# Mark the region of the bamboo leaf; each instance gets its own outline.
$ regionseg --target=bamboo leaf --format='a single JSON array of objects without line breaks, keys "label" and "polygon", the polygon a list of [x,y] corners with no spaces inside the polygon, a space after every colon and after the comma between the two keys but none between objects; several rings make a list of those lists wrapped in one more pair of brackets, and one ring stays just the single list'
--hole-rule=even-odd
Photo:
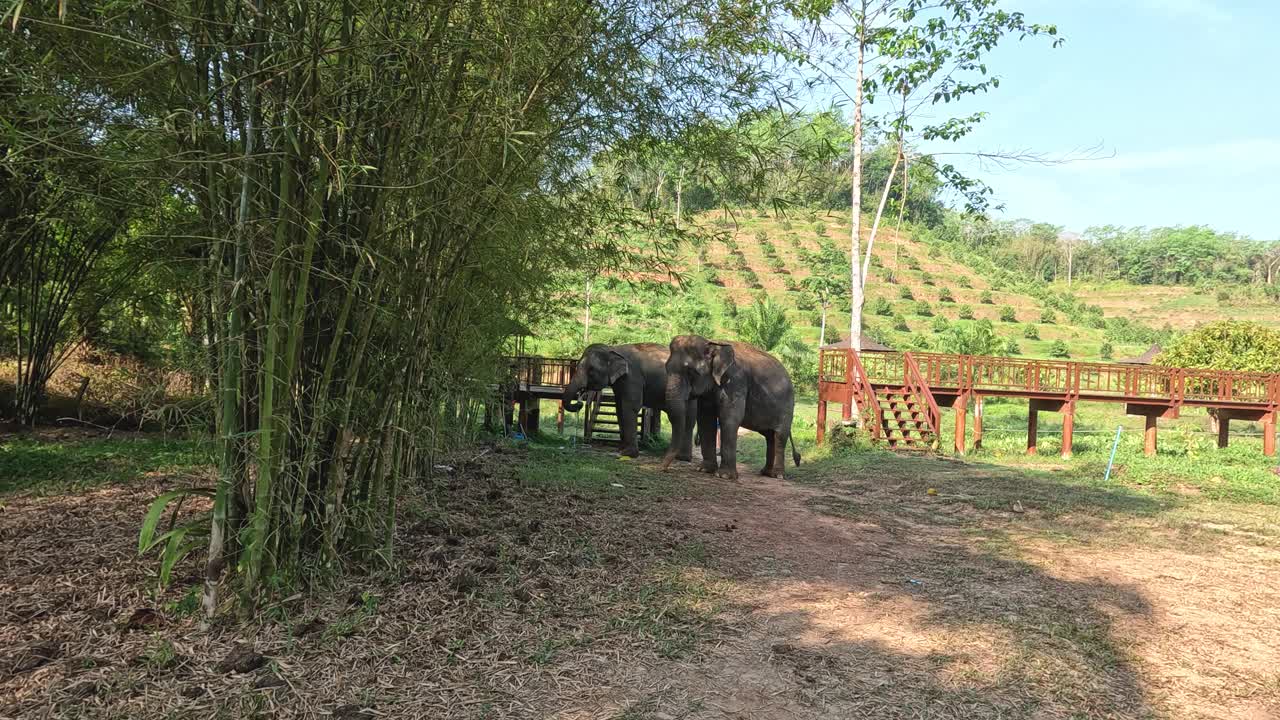
[{"label": "bamboo leaf", "polygon": [[144,519],[139,535],[139,555],[144,553],[158,542],[155,536],[156,530],[167,506],[173,501],[193,495],[212,498],[214,494],[213,490],[205,488],[186,488],[170,491],[162,494],[153,501]]}]

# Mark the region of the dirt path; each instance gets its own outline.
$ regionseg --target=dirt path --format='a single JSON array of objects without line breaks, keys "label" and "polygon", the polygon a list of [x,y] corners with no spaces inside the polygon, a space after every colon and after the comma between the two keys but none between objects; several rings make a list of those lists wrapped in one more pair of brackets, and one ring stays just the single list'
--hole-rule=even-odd
[{"label": "dirt path", "polygon": [[682,504],[677,517],[706,544],[709,562],[731,598],[723,638],[694,663],[653,663],[626,673],[612,688],[561,710],[555,717],[694,718],[1271,718],[1280,716],[1280,608],[1276,550],[1227,544],[1210,556],[1112,543],[1102,533],[1087,541],[1053,542],[1027,526],[1026,516],[1005,512],[979,513],[967,505],[912,491],[892,478],[865,478],[819,489],[755,476],[743,467],[741,483],[732,484],[693,474],[689,481],[710,489]]}]

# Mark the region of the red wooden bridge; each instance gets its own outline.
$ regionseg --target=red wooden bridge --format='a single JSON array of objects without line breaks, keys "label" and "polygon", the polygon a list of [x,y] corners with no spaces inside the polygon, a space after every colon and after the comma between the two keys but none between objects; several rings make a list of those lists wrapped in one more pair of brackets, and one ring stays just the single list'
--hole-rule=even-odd
[{"label": "red wooden bridge", "polygon": [[927,353],[852,351],[845,349],[823,349],[820,356],[818,442],[822,443],[827,425],[827,404],[842,403],[845,422],[858,411],[875,439],[896,446],[936,446],[940,442],[941,408],[950,407],[955,411],[954,449],[965,453],[968,406],[975,405],[974,445],[982,444],[981,407],[982,397],[1013,397],[1029,399],[1027,451],[1035,454],[1038,412],[1060,412],[1063,416],[1062,456],[1070,457],[1076,405],[1080,402],[1124,403],[1127,414],[1146,417],[1145,451],[1150,455],[1156,452],[1157,419],[1178,417],[1183,406],[1215,409],[1218,420],[1218,446],[1227,446],[1230,420],[1262,421],[1264,454],[1275,455],[1277,418],[1280,414],[1280,375],[1242,373],[1129,364],[1095,363]]}]

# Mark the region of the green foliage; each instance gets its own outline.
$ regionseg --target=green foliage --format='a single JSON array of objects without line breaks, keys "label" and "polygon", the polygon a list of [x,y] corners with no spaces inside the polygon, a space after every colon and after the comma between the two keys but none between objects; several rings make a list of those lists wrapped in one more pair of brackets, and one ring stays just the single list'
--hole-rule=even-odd
[{"label": "green foliage", "polygon": [[1005,355],[1012,356],[1021,355],[1021,349],[1015,338],[1010,338],[1006,341],[1003,354]]},{"label": "green foliage", "polygon": [[821,222],[815,222],[813,225],[813,230],[816,236],[820,238],[827,238],[827,227],[825,223]]},{"label": "green foliage", "polygon": [[1029,323],[1024,326],[1023,333],[1023,338],[1031,340],[1039,340],[1040,338],[1038,327],[1034,324]]},{"label": "green foliage", "polygon": [[979,300],[981,304],[994,304],[994,300],[992,292],[989,290],[983,290],[980,295]]},{"label": "green foliage", "polygon": [[973,355],[999,355],[1005,350],[1006,344],[995,333],[992,323],[986,319],[973,322],[960,322],[953,324],[941,338],[940,347],[944,352]]},{"label": "green foliage", "polygon": [[738,320],[738,334],[741,339],[767,352],[771,351],[777,347],[785,340],[791,329],[791,324],[783,308],[768,298],[756,300],[746,313],[742,314]]},{"label": "green foliage", "polygon": [[873,298],[868,303],[867,308],[868,314],[879,316],[891,316],[893,313],[893,305],[888,299],[878,296]]},{"label": "green foliage", "polygon": [[904,300],[914,300],[914,296],[910,287],[906,285],[901,285],[899,288],[899,297]]},{"label": "green foliage", "polygon": [[1229,305],[1231,301],[1231,292],[1225,289],[1219,289],[1216,294],[1216,299],[1219,305]]},{"label": "green foliage", "polygon": [[923,272],[921,275],[921,280],[922,284],[927,286],[931,286],[936,285],[933,276],[927,272]]},{"label": "green foliage", "polygon": [[1112,360],[1114,356],[1114,348],[1110,342],[1104,342],[1100,348],[1100,358],[1103,360]]},{"label": "green foliage", "polygon": [[999,317],[1002,322],[1012,323],[1017,322],[1017,318],[1015,309],[1012,306],[1006,305],[1000,308],[1000,313]]},{"label": "green foliage", "polygon": [[933,313],[932,309],[928,302],[922,299],[916,302],[914,308],[914,314],[923,317],[932,317]]},{"label": "green foliage", "polygon": [[949,321],[944,316],[936,316],[931,323],[931,329],[936,334],[945,332],[949,329],[950,325]]},{"label": "green foliage", "polygon": [[1220,321],[1202,326],[1179,337],[1157,357],[1156,363],[1168,366],[1250,372],[1280,373],[1280,331],[1253,322],[1235,321]]},{"label": "green foliage", "polygon": [[906,318],[900,313],[895,313],[893,316],[893,324],[892,326],[893,330],[901,332],[907,332],[911,330],[907,323]]},{"label": "green foliage", "polygon": [[1044,324],[1052,324],[1056,322],[1056,313],[1050,308],[1045,308],[1042,312],[1040,318],[1040,322]]},{"label": "green foliage", "polygon": [[965,320],[974,320],[974,312],[971,306],[967,305],[962,305],[959,307],[958,314],[959,318]]},{"label": "green foliage", "polygon": [[1059,358],[1064,359],[1070,357],[1069,349],[1065,342],[1061,340],[1056,340],[1050,345],[1049,352],[1049,356],[1053,358]]}]

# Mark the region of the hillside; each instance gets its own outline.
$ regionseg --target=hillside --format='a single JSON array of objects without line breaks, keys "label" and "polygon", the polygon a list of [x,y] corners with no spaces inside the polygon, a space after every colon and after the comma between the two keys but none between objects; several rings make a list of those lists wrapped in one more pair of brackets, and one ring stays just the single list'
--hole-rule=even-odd
[{"label": "hillside", "polygon": [[[941,248],[882,227],[873,254],[863,321],[869,335],[896,348],[945,350],[945,327],[969,319],[990,321],[1009,354],[1049,358],[1055,341],[1062,341],[1071,360],[1103,360],[1103,345],[1110,343],[1115,360],[1142,354],[1151,343],[1150,331],[1167,326],[1180,329],[1225,316],[1238,316],[1239,307],[1221,305],[1210,291],[1191,288],[1077,285],[1073,294],[1088,313],[1063,312],[1060,298],[1066,297],[1067,286],[1023,283],[995,268],[978,269],[949,255]],[[806,260],[827,244],[847,254],[848,217],[835,214],[800,212],[781,218],[752,211],[738,214],[733,223],[713,214],[700,220],[720,235],[700,248],[686,248],[677,261],[687,280],[681,291],[659,283],[630,285],[608,277],[597,284],[592,307],[592,341],[617,342],[644,340],[664,341],[678,332],[697,331],[724,337],[736,337],[739,312],[763,296],[785,307],[796,337],[813,346],[819,338],[820,313],[800,287],[809,270]],[[541,351],[572,354],[581,346],[582,314],[578,310],[553,327],[540,328],[535,346]],[[848,300],[842,296],[828,313],[827,342],[848,335]],[[1139,324],[1119,331],[1113,326],[1119,319]],[[1260,305],[1249,313],[1262,315],[1266,308]]]}]

